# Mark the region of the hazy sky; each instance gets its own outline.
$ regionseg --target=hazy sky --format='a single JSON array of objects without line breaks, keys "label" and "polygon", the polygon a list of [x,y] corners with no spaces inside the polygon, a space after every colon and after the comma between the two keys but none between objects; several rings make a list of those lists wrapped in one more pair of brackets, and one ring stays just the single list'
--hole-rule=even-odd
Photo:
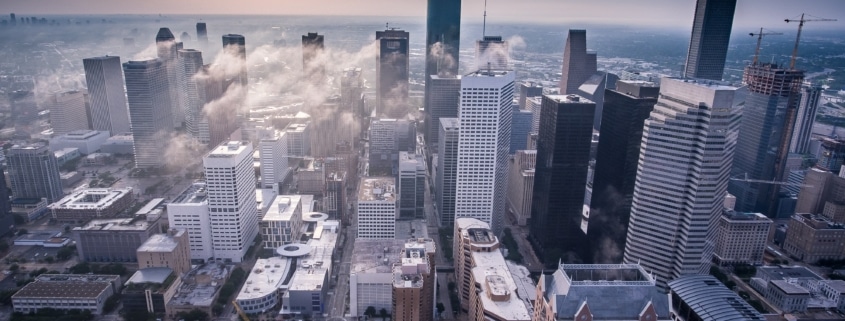
[{"label": "hazy sky", "polygon": [[[200,15],[207,14],[325,15],[425,16],[426,10],[426,0],[0,0],[0,7],[5,13],[14,12],[20,15],[39,14],[178,14]],[[532,21],[544,23],[559,23],[586,22],[679,27],[689,27],[694,11],[695,0],[488,0],[488,22]],[[845,0],[738,0],[734,28],[753,28],[758,27],[785,28],[783,19],[797,16],[804,12],[827,18],[836,18],[838,22],[814,24],[814,28],[824,29],[845,28]],[[464,0],[462,4],[463,18],[466,23],[481,19],[484,0]]]}]

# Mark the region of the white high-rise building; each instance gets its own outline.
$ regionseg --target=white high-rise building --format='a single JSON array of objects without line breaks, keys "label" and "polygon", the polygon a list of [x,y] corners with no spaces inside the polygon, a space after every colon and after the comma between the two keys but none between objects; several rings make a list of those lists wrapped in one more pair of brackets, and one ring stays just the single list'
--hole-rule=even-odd
[{"label": "white high-rise building", "polygon": [[494,231],[498,233],[502,231],[506,206],[507,175],[512,109],[512,103],[514,96],[514,73],[510,71],[496,70],[481,70],[462,77],[459,113],[459,133],[455,213],[455,218],[468,217],[475,218],[491,225]]},{"label": "white high-rise building", "polygon": [[640,263],[645,269],[654,273],[659,286],[665,289],[667,282],[683,275],[708,273],[718,230],[716,226],[722,211],[738,132],[740,117],[739,104],[744,100],[737,88],[710,81],[687,79],[664,78],[661,82],[660,97],[649,117],[645,122],[633,197],[631,214],[624,254],[624,263]]},{"label": "white high-rise building", "polygon": [[161,155],[163,143],[167,141],[173,129],[171,97],[166,66],[161,59],[150,59],[142,61],[129,61],[123,64],[132,135],[134,140],[134,154],[136,167],[141,168],[159,167],[164,165],[164,159]]},{"label": "white high-rise building", "polygon": [[288,164],[288,149],[286,131],[271,130],[266,137],[261,137],[259,141],[260,168],[261,170],[261,184],[263,188],[274,189],[278,192],[278,184],[284,180],[287,176],[289,171]]},{"label": "white high-rise building", "polygon": [[183,114],[184,112],[186,132],[195,139],[199,139],[200,135],[200,123],[203,117],[202,110],[205,101],[205,87],[203,83],[197,81],[196,75],[203,69],[203,63],[202,52],[194,49],[180,49],[177,55],[177,78],[180,109]]},{"label": "white high-rise building", "polygon": [[397,213],[395,181],[393,177],[365,177],[361,179],[358,192],[357,209],[357,238],[362,239],[391,239],[395,237],[395,230]]},{"label": "white high-rise building", "polygon": [[85,99],[82,92],[73,90],[54,94],[48,97],[48,108],[50,111],[50,122],[55,135],[63,135],[78,130],[85,130],[89,129],[87,114],[85,103]]},{"label": "white high-rise building", "polygon": [[258,232],[258,213],[255,192],[255,180],[252,155],[253,151],[252,144],[248,142],[231,141],[222,144],[211,151],[203,160],[207,184],[209,215],[211,224],[212,244],[215,259],[241,263],[249,247],[253,242]]},{"label": "white high-rise building", "polygon": [[188,233],[188,239],[191,259],[206,261],[214,257],[214,252],[212,246],[211,226],[209,216],[208,201],[206,183],[202,182],[198,182],[193,184],[171,202],[167,204],[168,221],[171,228],[180,229],[185,229]]},{"label": "white high-rise building", "polygon": [[119,56],[104,56],[83,59],[83,63],[89,95],[92,129],[99,131],[108,131],[112,136],[130,132],[129,116],[123,84],[123,78]]}]

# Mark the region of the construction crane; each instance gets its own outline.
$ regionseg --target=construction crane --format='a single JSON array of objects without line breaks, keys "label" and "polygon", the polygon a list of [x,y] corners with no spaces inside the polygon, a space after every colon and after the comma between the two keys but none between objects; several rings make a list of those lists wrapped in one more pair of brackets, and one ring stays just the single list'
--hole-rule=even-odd
[{"label": "construction crane", "polygon": [[772,180],[772,181],[753,179],[749,179],[747,172],[743,175],[739,175],[735,177],[730,177],[730,180],[734,181],[738,181],[752,183],[770,184],[775,185],[791,186],[806,187],[812,187],[814,186],[801,183],[794,183],[778,181]]},{"label": "construction crane", "polygon": [[233,299],[232,303],[234,307],[238,313],[242,321],[250,321],[249,317],[246,314],[241,308],[235,299],[234,301]]},{"label": "construction crane", "polygon": [[760,27],[760,32],[758,33],[749,33],[750,36],[757,36],[757,43],[755,53],[753,59],[752,65],[757,65],[760,49],[763,36],[772,35],[783,35],[783,33],[773,32],[769,32],[763,33],[764,29]]},{"label": "construction crane", "polygon": [[785,22],[789,23],[792,22],[799,22],[798,32],[797,33],[793,51],[790,64],[790,69],[794,69],[797,57],[800,38],[803,26],[805,22],[818,21],[838,21],[835,19],[816,18],[812,19],[804,19],[805,15],[803,12],[798,20],[794,19],[785,19]]}]

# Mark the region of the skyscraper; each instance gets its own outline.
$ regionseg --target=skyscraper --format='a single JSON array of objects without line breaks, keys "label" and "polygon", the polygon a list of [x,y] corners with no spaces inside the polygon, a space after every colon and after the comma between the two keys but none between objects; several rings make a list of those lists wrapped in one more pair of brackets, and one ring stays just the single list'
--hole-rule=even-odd
[{"label": "skyscraper", "polygon": [[532,111],[520,109],[518,104],[512,104],[512,118],[511,135],[509,153],[512,154],[519,150],[526,150],[527,140],[532,127],[533,116]]},{"label": "skyscraper", "polygon": [[426,178],[425,165],[421,155],[419,155],[403,151],[399,153],[398,176],[398,180],[397,190],[399,197],[398,203],[399,207],[399,214],[398,218],[405,219],[421,219],[425,218],[424,210],[425,190],[425,180]]},{"label": "skyscraper", "polygon": [[725,62],[736,4],[736,0],[697,0],[690,43],[683,77],[692,78],[698,78],[714,80],[721,80],[723,75]]},{"label": "skyscraper", "polygon": [[822,88],[818,86],[803,86],[801,90],[801,96],[797,113],[797,117],[792,135],[792,140],[790,146],[790,152],[803,154],[808,152],[810,140],[820,98],[822,92]]},{"label": "skyscraper", "polygon": [[589,77],[577,90],[577,94],[590,100],[596,103],[596,115],[594,116],[593,125],[595,130],[599,130],[601,121],[604,102],[605,89],[615,89],[616,81],[620,78],[614,74],[600,71],[598,71]]},{"label": "skyscraper", "polygon": [[6,181],[6,176],[2,167],[0,167],[0,236],[4,236],[12,230],[14,226],[15,222],[13,215],[10,214],[11,209],[11,205],[7,186]]},{"label": "skyscraper", "polygon": [[199,124],[203,117],[202,109],[205,103],[204,99],[205,95],[205,86],[201,86],[196,76],[203,70],[203,63],[202,52],[194,49],[180,49],[178,53],[177,67],[176,71],[177,75],[177,80],[178,96],[180,108],[185,116],[185,124],[186,132],[193,138],[199,140],[200,133]]},{"label": "skyscraper", "polygon": [[582,226],[586,220],[584,202],[592,136],[592,121],[595,110],[595,103],[577,95],[544,95],[538,136],[537,151],[530,229],[530,239],[544,264],[551,266],[558,263],[561,258],[566,262],[580,262],[587,255],[586,232]]},{"label": "skyscraper", "polygon": [[198,93],[205,94],[200,99],[203,105],[198,119],[199,142],[205,144],[210,147],[214,147],[227,140],[230,135],[238,128],[237,116],[238,108],[231,108],[227,105],[212,103],[222,97],[226,89],[228,82],[220,74],[213,74],[209,72],[210,64],[202,65],[202,71],[195,77],[197,87],[203,90],[198,89]]},{"label": "skyscraper", "polygon": [[320,35],[317,33],[308,33],[302,36],[302,59],[303,71],[305,78],[315,82],[321,81],[325,76],[325,67],[322,61],[318,60],[324,49],[324,35]]},{"label": "skyscraper", "polygon": [[441,226],[450,226],[454,224],[455,218],[455,200],[457,172],[457,164],[460,121],[456,118],[440,118],[439,125],[438,162],[436,178],[436,195],[438,213],[440,214],[439,221]]},{"label": "skyscraper", "polygon": [[253,152],[252,143],[232,141],[221,144],[203,158],[203,162],[207,183],[209,217],[211,224],[212,246],[215,258],[233,262],[241,262],[258,233],[258,214],[255,193],[255,180],[252,156]]},{"label": "skyscraper", "polygon": [[134,154],[136,167],[141,168],[159,167],[166,164],[161,156],[162,142],[169,139],[173,128],[171,101],[167,71],[165,63],[159,59],[151,59],[143,61],[129,61],[123,64],[131,129],[134,141]]},{"label": "skyscraper", "polygon": [[342,71],[341,80],[341,97],[340,110],[343,112],[350,112],[355,122],[357,127],[350,138],[352,144],[357,145],[362,130],[366,129],[365,119],[369,116],[364,111],[364,101],[363,96],[364,82],[361,68],[346,68]]},{"label": "skyscraper", "polygon": [[261,184],[262,188],[279,190],[279,184],[285,180],[289,173],[288,158],[287,138],[284,131],[279,131],[271,128],[265,137],[261,137],[259,143],[259,150],[261,170]]},{"label": "skyscraper", "polygon": [[543,87],[533,83],[521,83],[518,85],[519,97],[519,108],[530,110],[527,106],[527,99],[530,97],[537,97],[543,95]]},{"label": "skyscraper", "polygon": [[378,55],[376,59],[376,70],[377,114],[392,118],[403,118],[408,112],[409,70],[409,33],[403,30],[389,29],[376,32],[376,40],[378,47]]},{"label": "skyscraper", "polygon": [[16,145],[9,149],[6,156],[12,192],[15,198],[46,198],[48,203],[52,203],[64,197],[58,163],[55,156],[44,143],[36,143],[27,145]]},{"label": "skyscraper", "polygon": [[633,195],[643,133],[644,122],[648,118],[656,103],[660,88],[653,83],[640,81],[618,81],[615,89],[606,89],[604,96],[605,100],[601,128],[601,138],[598,144],[590,207],[591,207],[587,235],[589,240],[592,255],[584,258],[587,262],[603,264],[621,263]]},{"label": "skyscraper", "polygon": [[197,39],[199,43],[203,44],[203,45],[208,43],[207,30],[207,28],[206,23],[202,22],[198,22],[196,25]]},{"label": "skyscraper", "polygon": [[130,131],[128,110],[123,85],[123,77],[121,67],[120,58],[116,56],[104,56],[83,59],[83,63],[89,95],[92,129],[100,131],[107,131],[112,135],[127,133]]},{"label": "skyscraper", "polygon": [[476,41],[475,56],[476,69],[485,69],[489,68],[494,69],[505,70],[509,69],[509,51],[508,43],[503,40],[501,36],[484,36],[482,40]]},{"label": "skyscraper", "polygon": [[586,37],[586,30],[570,29],[567,38],[564,50],[562,73],[562,77],[559,84],[561,94],[576,94],[579,87],[591,76],[597,71],[596,52],[587,52]]},{"label": "skyscraper", "polygon": [[[432,75],[454,76],[458,75],[459,61],[461,13],[461,0],[427,0],[426,42],[425,93],[425,112],[429,112],[430,81]],[[433,125],[435,132],[439,124],[435,121]]]},{"label": "skyscraper", "polygon": [[235,62],[239,64],[238,73],[230,76],[235,82],[245,87],[248,85],[247,70],[246,60],[245,37],[237,34],[228,34],[222,36],[224,52],[230,56],[236,58]]},{"label": "skyscraper", "polygon": [[158,57],[165,65],[168,84],[169,95],[171,98],[171,119],[173,123],[173,127],[180,127],[183,121],[185,116],[178,99],[179,95],[179,91],[177,79],[178,51],[180,46],[176,41],[174,36],[168,28],[160,28],[156,36],[156,42]]},{"label": "skyscraper", "polygon": [[[742,119],[731,173],[734,177],[747,175],[749,179],[769,181],[781,179],[785,170],[798,106],[800,90],[804,75],[803,71],[783,68],[772,64],[758,64],[746,66],[743,79],[749,91],[742,114]],[[737,198],[735,210],[742,212],[757,212],[772,217],[776,214],[780,186],[772,184],[764,184],[733,180],[729,186],[729,192]]]},{"label": "skyscraper", "polygon": [[630,264],[639,262],[645,269],[654,273],[659,286],[665,289],[668,281],[690,274],[707,274],[714,246],[717,220],[722,211],[739,122],[741,97],[736,88],[707,81],[667,78],[661,80],[660,96],[650,116],[645,122],[623,261]]},{"label": "skyscraper", "polygon": [[453,118],[458,116],[459,95],[460,91],[461,75],[430,75],[428,81],[426,91],[429,95],[425,113],[427,129],[425,133],[425,140],[430,149],[434,150],[439,142],[440,119],[445,118]]},{"label": "skyscraper", "polygon": [[435,275],[435,242],[431,239],[413,239],[405,243],[400,255],[400,263],[392,266],[392,278],[397,281],[392,282],[392,316],[398,320],[413,321],[434,320],[434,308],[436,284]]},{"label": "skyscraper", "polygon": [[513,95],[515,90],[513,72],[497,70],[480,70],[465,76],[461,79],[461,88],[459,114],[460,129],[459,133],[455,213],[456,218],[463,217],[475,218],[490,224],[496,233],[501,233],[504,224],[507,184],[507,160],[509,151]]},{"label": "skyscraper", "polygon": [[77,130],[85,130],[89,129],[88,120],[86,114],[85,100],[82,92],[73,90],[57,93],[49,96],[47,104],[50,111],[50,122],[55,135],[62,135]]}]

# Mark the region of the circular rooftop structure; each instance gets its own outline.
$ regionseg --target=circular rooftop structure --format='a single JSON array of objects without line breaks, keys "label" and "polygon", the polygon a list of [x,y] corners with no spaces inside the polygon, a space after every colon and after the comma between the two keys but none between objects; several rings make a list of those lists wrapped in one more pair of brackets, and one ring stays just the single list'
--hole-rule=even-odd
[{"label": "circular rooftop structure", "polygon": [[304,213],[302,216],[302,221],[307,222],[315,222],[326,221],[329,217],[329,215],[325,213],[319,212],[310,212],[308,213]]},{"label": "circular rooftop structure", "polygon": [[276,253],[284,257],[299,257],[307,255],[311,252],[311,246],[304,244],[287,244],[289,245],[284,245],[276,249]]}]

